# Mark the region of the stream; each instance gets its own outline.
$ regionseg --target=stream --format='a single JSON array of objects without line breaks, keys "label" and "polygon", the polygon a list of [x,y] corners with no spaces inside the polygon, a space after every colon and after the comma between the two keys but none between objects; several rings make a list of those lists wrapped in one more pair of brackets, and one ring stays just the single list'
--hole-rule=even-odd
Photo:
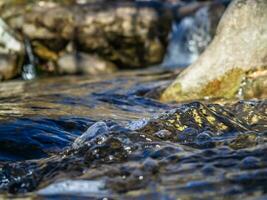
[{"label": "stream", "polygon": [[171,83],[184,67],[192,63],[206,47],[212,38],[207,12],[206,8],[198,10],[195,15],[186,17],[182,20],[174,23],[167,55],[161,65],[132,71],[124,70],[108,75],[53,76],[35,78],[34,58],[29,58],[28,66],[24,67],[23,79],[8,81],[0,83],[0,199],[40,199],[49,200],[72,199],[124,199],[195,200],[224,199],[263,200],[267,198],[267,101],[258,99],[221,102],[198,101],[181,103],[164,103],[159,101],[160,94]]},{"label": "stream", "polygon": [[196,102],[181,104],[165,104],[156,100],[161,91],[165,88],[176,75],[173,71],[168,71],[161,69],[149,69],[135,72],[121,72],[112,76],[94,77],[54,77],[30,81],[14,81],[2,83],[0,88],[1,92],[0,127],[0,160],[0,187],[2,191],[2,198],[20,197],[35,199],[175,199],[234,199],[238,198],[249,199],[264,199],[267,182],[267,160],[265,155],[267,151],[266,113],[267,105],[265,100],[244,101],[222,105]]}]

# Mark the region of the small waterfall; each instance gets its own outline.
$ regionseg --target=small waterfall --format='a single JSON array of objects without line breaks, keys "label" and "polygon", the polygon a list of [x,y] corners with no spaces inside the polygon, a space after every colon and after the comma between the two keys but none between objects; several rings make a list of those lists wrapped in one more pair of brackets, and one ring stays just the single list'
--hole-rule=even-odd
[{"label": "small waterfall", "polygon": [[35,57],[33,53],[32,47],[29,40],[27,39],[25,39],[25,49],[27,57],[27,62],[23,65],[22,70],[22,78],[25,80],[31,80],[35,78],[36,78],[36,61]]},{"label": "small waterfall", "polygon": [[209,16],[209,7],[208,6],[201,8],[193,15],[184,17],[181,21],[174,21],[172,25],[172,32],[170,36],[170,42],[168,47],[167,52],[162,65],[167,68],[184,67],[189,65],[194,62],[207,46],[212,39],[211,30],[211,22]]}]

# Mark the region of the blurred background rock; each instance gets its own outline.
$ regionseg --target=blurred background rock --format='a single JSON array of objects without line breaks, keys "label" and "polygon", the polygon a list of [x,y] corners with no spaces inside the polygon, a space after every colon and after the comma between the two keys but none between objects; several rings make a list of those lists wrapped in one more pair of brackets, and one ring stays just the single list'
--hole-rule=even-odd
[{"label": "blurred background rock", "polygon": [[[1,44],[0,73],[2,80],[8,79],[20,76],[25,79],[34,79],[37,75],[48,74],[94,74],[111,73],[120,69],[134,69],[152,66],[171,68],[182,67],[191,64],[206,47],[215,33],[215,29],[228,1],[183,1],[177,0],[147,1],[97,0],[34,1],[28,0],[12,0],[0,2],[1,31],[0,40]],[[14,51],[9,44],[15,41],[21,48]],[[9,35],[8,40],[5,35]]]}]

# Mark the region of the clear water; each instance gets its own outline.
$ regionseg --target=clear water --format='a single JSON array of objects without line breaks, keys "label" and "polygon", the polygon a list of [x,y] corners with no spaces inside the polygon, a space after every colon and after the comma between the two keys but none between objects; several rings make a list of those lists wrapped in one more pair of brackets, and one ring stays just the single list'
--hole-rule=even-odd
[{"label": "clear water", "polygon": [[194,102],[180,105],[159,103],[156,99],[161,90],[177,75],[170,72],[158,70],[145,70],[147,71],[124,72],[110,76],[94,77],[69,77],[41,79],[33,81],[14,81],[2,83],[0,87],[0,153],[1,165],[0,178],[1,198],[14,197],[19,197],[43,199],[104,199],[239,199],[265,199],[267,178],[266,140],[267,105],[265,100],[246,101],[222,106],[215,104]]},{"label": "clear water", "polygon": [[[225,103],[221,105],[208,102],[191,102],[183,104],[168,104],[160,102],[157,99],[162,91],[177,75],[175,71],[167,71],[162,68],[151,68],[151,69],[98,76],[74,76],[42,78],[29,81],[18,80],[0,83],[0,199],[18,198],[25,199],[160,199],[168,200],[177,199],[225,199],[230,200],[241,199],[246,200],[255,199],[262,200],[267,198],[267,105],[266,100],[259,100]],[[210,40],[207,10],[204,8],[195,15],[184,19],[179,25],[174,24],[171,43],[163,67],[185,66],[193,62]],[[28,58],[29,66],[25,68],[24,79],[31,79],[35,77],[34,58]]]}]

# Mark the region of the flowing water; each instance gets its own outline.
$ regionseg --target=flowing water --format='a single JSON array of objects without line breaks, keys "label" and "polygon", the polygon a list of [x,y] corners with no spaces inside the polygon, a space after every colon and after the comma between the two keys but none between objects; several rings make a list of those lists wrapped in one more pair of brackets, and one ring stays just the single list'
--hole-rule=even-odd
[{"label": "flowing water", "polygon": [[[147,93],[154,88],[161,87],[169,83],[168,78],[174,75],[170,73],[145,71],[143,72],[126,72],[108,76],[88,77],[75,76],[65,77],[46,78],[33,81],[14,81],[1,83],[0,88],[0,118],[1,122],[0,127],[1,137],[0,141],[1,145],[0,160],[17,160],[33,158],[39,158],[47,155],[51,152],[61,151],[65,147],[72,142],[75,137],[83,132],[94,122],[100,120],[112,120],[121,124],[124,124],[132,120],[148,117],[154,113],[159,113],[169,107],[152,99],[140,97],[139,95]],[[22,152],[26,150],[28,153]]]},{"label": "flowing water", "polygon": [[156,199],[264,199],[267,191],[267,148],[266,144],[267,138],[267,105],[265,100],[244,101],[222,106],[216,104],[195,102],[184,104],[164,104],[156,100],[161,91],[175,77],[175,73],[162,70],[145,70],[147,71],[123,72],[111,76],[93,77],[74,77],[48,78],[31,81],[14,81],[2,83],[0,87],[0,160],[0,187],[3,194],[0,198],[19,197],[38,199]]},{"label": "flowing water", "polygon": [[172,33],[170,39],[170,43],[168,47],[168,54],[166,54],[165,58],[162,65],[169,68],[174,68],[178,66],[183,67],[187,66],[194,62],[207,46],[211,40],[212,36],[210,35],[211,27],[208,11],[208,7],[203,7],[197,11],[194,15],[192,15],[185,17],[180,21],[174,21],[172,25]]},{"label": "flowing water", "polygon": [[[166,200],[179,199],[185,200],[192,199],[242,199],[246,200],[255,199],[262,200],[267,198],[267,100],[256,100],[225,103],[219,105],[213,102],[190,102],[182,104],[164,103],[157,100],[162,91],[176,76],[179,71],[169,71],[161,67],[137,71],[125,71],[110,75],[50,77],[28,80],[35,77],[35,57],[28,57],[28,62],[24,69],[24,79],[0,83],[0,199],[18,198],[23,199],[158,199]],[[210,40],[207,9],[203,8],[195,16],[189,17],[174,25],[171,44],[163,66],[167,67],[188,65],[197,57]],[[28,44],[28,55],[31,55],[31,48]]]}]

